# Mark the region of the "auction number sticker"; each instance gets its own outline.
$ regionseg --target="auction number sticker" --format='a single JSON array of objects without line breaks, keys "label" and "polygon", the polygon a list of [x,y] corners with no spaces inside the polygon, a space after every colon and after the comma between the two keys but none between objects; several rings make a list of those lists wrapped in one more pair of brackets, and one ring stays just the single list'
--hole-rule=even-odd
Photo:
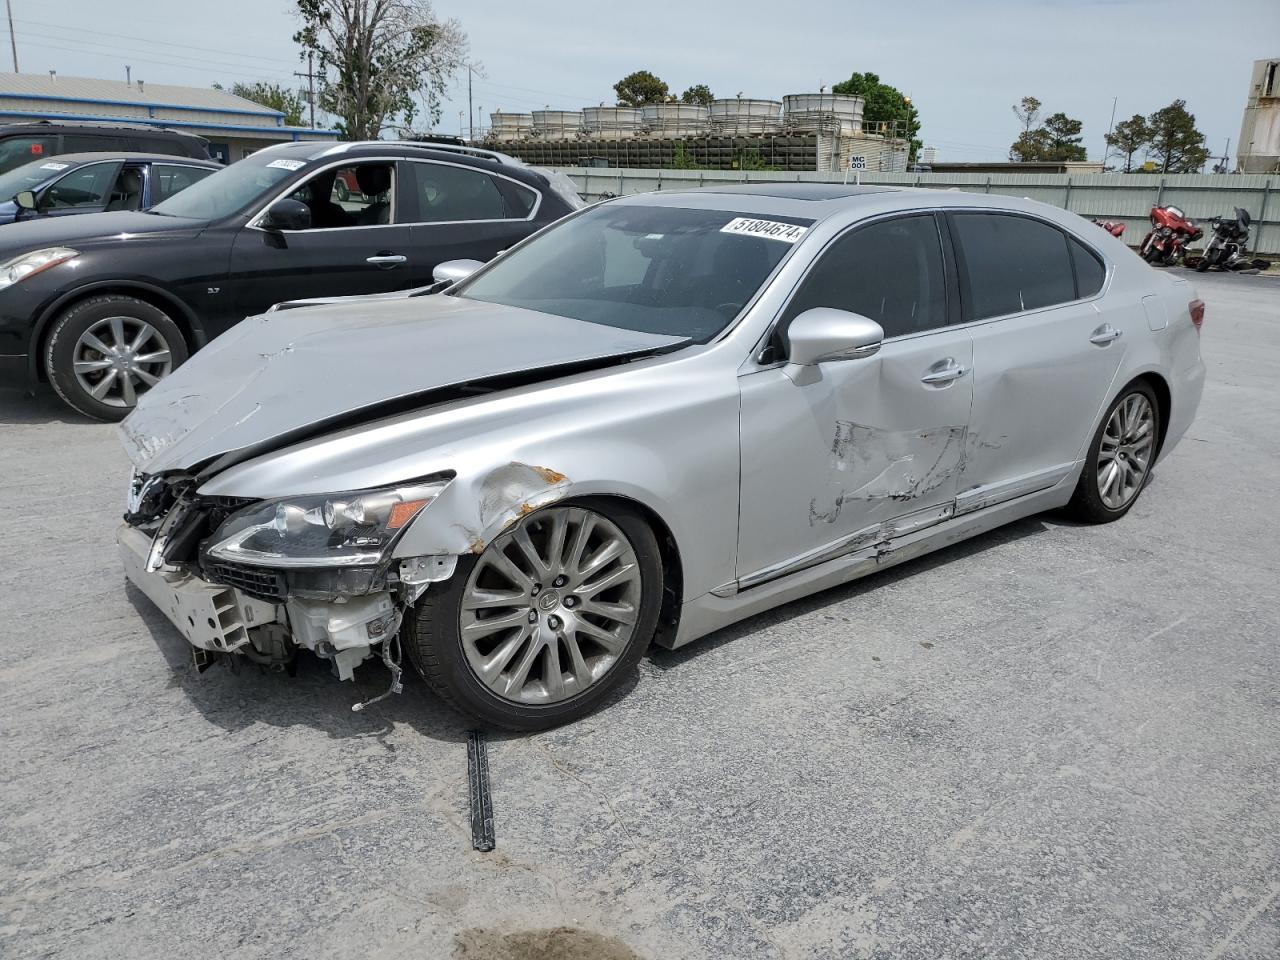
[{"label": "auction number sticker", "polygon": [[38,168],[44,170],[59,171],[65,169],[70,165],[66,163],[52,162],[47,162],[43,164]]},{"label": "auction number sticker", "polygon": [[295,171],[305,166],[305,161],[299,160],[277,159],[270,162],[265,166],[268,168],[274,168],[285,169],[291,171]]},{"label": "auction number sticker", "polygon": [[793,224],[753,218],[737,217],[721,228],[720,232],[740,235],[766,238],[788,243],[796,243],[807,233],[807,228]]}]

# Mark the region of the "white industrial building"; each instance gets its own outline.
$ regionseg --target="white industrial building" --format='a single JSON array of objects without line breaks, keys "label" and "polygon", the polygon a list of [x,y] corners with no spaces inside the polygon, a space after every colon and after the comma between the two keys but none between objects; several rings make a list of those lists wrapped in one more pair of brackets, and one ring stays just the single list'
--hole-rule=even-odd
[{"label": "white industrial building", "polygon": [[1280,173],[1280,59],[1254,61],[1237,153],[1238,170],[1242,173]]},{"label": "white industrial building", "polygon": [[243,158],[253,151],[272,144],[294,140],[338,140],[339,131],[285,125],[283,113],[221,90],[63,76],[52,74],[0,73],[0,124],[44,120],[55,122],[116,122],[181,130],[207,138],[211,154],[227,163]]}]

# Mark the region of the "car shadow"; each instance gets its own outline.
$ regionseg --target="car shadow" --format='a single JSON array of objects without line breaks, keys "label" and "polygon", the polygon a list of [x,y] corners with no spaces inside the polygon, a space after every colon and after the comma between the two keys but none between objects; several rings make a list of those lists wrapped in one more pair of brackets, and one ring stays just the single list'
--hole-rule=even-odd
[{"label": "car shadow", "polygon": [[648,657],[650,665],[660,671],[677,669],[686,663],[752,633],[907,579],[920,573],[974,556],[996,547],[1044,533],[1056,526],[1075,524],[1055,511],[1022,519],[898,565],[767,610],[694,641],[675,650],[653,646]]},{"label": "car shadow", "polygon": [[33,392],[22,388],[0,387],[0,425],[40,425],[52,423],[81,424],[90,424],[98,422],[75,411],[62,402],[52,389],[42,385]]},{"label": "car shadow", "polygon": [[[369,700],[387,690],[392,676],[379,659],[369,659],[358,668],[351,683],[339,681],[328,662],[304,650],[297,653],[293,674],[255,664],[236,656],[222,657],[202,673],[195,668],[189,643],[137,587],[125,581],[126,594],[172,673],[170,686],[179,688],[205,719],[231,733],[259,724],[283,728],[302,725],[321,730],[334,739],[362,738],[383,741],[397,725],[407,724],[421,735],[443,742],[464,742],[471,731],[478,728],[478,723],[457,713],[435,696],[406,660],[401,680],[404,690],[354,713],[351,706]],[[599,710],[627,696],[638,681],[638,672],[634,672],[614,689]],[[486,738],[495,741],[525,738],[523,733],[485,729]]]},{"label": "car shadow", "polygon": [[[353,713],[351,706],[385,692],[391,675],[377,659],[364,662],[351,683],[339,682],[328,663],[306,651],[298,652],[293,676],[280,669],[270,669],[234,656],[222,658],[202,673],[195,668],[189,643],[140,590],[126,580],[126,594],[173,674],[169,685],[179,687],[191,703],[210,722],[231,733],[259,724],[283,728],[302,725],[321,730],[334,739],[364,738],[384,742],[395,727],[404,723],[423,736],[445,742],[462,743],[478,723],[457,713],[432,694],[425,683],[406,662],[402,677],[403,691]],[[661,672],[672,670],[751,633],[978,554],[999,546],[1041,534],[1055,526],[1074,524],[1056,512],[1019,520],[936,552],[761,613],[674,650],[653,646],[647,656],[648,667]],[[597,709],[602,710],[627,697],[639,681],[640,672],[634,669]],[[486,729],[486,737],[497,741],[525,738],[526,734]]]}]

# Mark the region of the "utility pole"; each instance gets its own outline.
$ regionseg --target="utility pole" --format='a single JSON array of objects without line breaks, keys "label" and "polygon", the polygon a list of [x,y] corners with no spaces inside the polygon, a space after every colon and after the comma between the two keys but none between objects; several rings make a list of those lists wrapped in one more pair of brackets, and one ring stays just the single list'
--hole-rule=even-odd
[{"label": "utility pole", "polygon": [[16,45],[16,38],[14,32],[12,9],[12,0],[6,0],[6,4],[13,62],[13,72],[19,73],[18,59]]},{"label": "utility pole", "polygon": [[131,68],[130,64],[125,66],[126,72],[126,86],[131,88]]},{"label": "utility pole", "polygon": [[316,75],[313,69],[313,53],[308,50],[307,59],[308,70],[304,73],[300,72],[294,72],[293,75],[297,77],[306,77],[308,81],[308,95],[310,126],[311,129],[315,129],[315,99],[314,82]]},{"label": "utility pole", "polygon": [[472,103],[472,78],[473,68],[469,63],[467,64],[468,74],[468,142],[474,142],[474,115]]},{"label": "utility pole", "polygon": [[[1115,120],[1115,114],[1118,101],[1118,96],[1113,98],[1113,105],[1107,135],[1108,139],[1113,132]],[[1109,140],[1104,139],[1105,146],[1103,161],[1103,168],[1105,173],[1106,164],[1109,157],[1111,146]]]}]

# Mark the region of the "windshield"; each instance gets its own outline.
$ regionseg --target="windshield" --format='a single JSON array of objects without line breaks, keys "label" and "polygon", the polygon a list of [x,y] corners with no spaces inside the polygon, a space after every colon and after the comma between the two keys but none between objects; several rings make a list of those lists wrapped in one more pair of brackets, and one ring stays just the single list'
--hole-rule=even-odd
[{"label": "windshield", "polygon": [[215,220],[237,213],[306,164],[301,160],[273,158],[267,155],[260,158],[252,157],[239,161],[205,178],[152,208],[151,214],[206,220]]},{"label": "windshield", "polygon": [[32,190],[62,172],[71,169],[73,165],[66,161],[50,160],[38,160],[22,165],[0,175],[0,200],[11,200],[19,193],[25,190]]},{"label": "windshield", "polygon": [[739,313],[813,221],[801,218],[775,217],[764,220],[729,211],[605,204],[563,223],[513,253],[458,289],[459,296],[649,333],[683,336],[705,343],[726,327]]}]

